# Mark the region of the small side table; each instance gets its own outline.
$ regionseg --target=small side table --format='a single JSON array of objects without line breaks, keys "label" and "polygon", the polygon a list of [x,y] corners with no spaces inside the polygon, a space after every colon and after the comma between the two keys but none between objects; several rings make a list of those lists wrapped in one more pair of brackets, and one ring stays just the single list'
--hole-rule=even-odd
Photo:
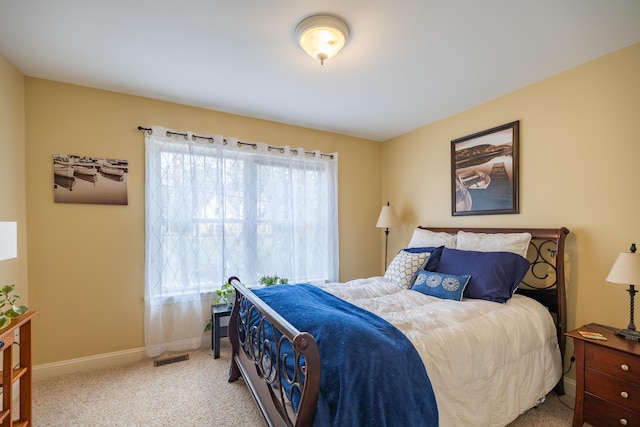
[{"label": "small side table", "polygon": [[220,322],[221,318],[230,316],[232,309],[231,305],[225,304],[227,305],[211,305],[212,315],[212,349],[214,352],[214,359],[220,358],[220,338],[228,336],[228,326],[221,327]]},{"label": "small side table", "polygon": [[[584,422],[597,426],[640,426],[640,342],[627,340],[615,334],[616,328],[592,323],[565,334],[574,340],[576,364],[576,398],[573,427],[582,427]],[[606,337],[606,341],[584,338],[578,331],[598,332]]]}]

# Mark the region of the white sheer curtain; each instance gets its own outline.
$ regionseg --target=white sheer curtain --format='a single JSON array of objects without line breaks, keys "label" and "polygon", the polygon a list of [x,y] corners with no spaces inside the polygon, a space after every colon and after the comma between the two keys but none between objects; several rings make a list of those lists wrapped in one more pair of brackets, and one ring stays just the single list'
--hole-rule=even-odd
[{"label": "white sheer curtain", "polygon": [[291,283],[333,281],[338,280],[337,159],[336,152],[329,155],[286,147],[273,147],[259,143],[246,143],[216,135],[194,135],[190,132],[178,133],[159,127],[154,127],[145,135],[146,183],[145,341],[147,356],[154,357],[166,351],[178,351],[197,348],[201,345],[204,327],[211,315],[210,306],[213,294],[231,275],[236,275],[246,284],[255,284],[262,275],[286,277]]}]

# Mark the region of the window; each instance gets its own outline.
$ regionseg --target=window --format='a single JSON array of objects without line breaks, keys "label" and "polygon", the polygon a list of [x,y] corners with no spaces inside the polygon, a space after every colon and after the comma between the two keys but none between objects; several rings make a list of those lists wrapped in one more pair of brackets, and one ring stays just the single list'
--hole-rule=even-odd
[{"label": "window", "polygon": [[337,154],[322,155],[318,152],[308,154],[302,149],[274,148],[263,144],[249,144],[214,136],[206,137],[172,132],[155,126],[145,137],[145,232],[146,236],[145,273],[145,334],[146,354],[153,358],[166,351],[181,351],[201,347],[204,325],[211,315],[211,293],[222,286],[231,275],[237,276],[247,285],[255,284],[262,275],[287,277],[291,283],[338,281]]},{"label": "window", "polygon": [[236,275],[246,284],[255,284],[262,275],[276,275],[289,278],[290,282],[317,282],[337,280],[338,249],[337,240],[337,157],[284,148],[274,150],[254,144],[214,143],[166,137],[162,134],[147,137],[147,284],[150,288],[147,297],[161,297],[215,291],[232,275]]}]

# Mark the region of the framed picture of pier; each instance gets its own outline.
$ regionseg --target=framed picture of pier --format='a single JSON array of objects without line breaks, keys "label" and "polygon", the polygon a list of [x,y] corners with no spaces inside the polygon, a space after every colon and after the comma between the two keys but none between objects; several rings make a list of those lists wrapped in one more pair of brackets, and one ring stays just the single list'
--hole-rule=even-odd
[{"label": "framed picture of pier", "polygon": [[118,205],[128,205],[128,196],[127,185],[129,168],[128,161],[124,160],[65,154],[53,154],[53,175],[54,203],[61,203],[105,204]]},{"label": "framed picture of pier", "polygon": [[519,120],[457,139],[451,141],[451,174],[452,216],[473,215],[504,214],[515,214],[519,212]]}]

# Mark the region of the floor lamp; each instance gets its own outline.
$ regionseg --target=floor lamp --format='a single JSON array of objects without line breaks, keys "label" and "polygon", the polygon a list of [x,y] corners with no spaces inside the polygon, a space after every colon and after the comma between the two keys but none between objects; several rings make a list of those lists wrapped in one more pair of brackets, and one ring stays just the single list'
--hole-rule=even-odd
[{"label": "floor lamp", "polygon": [[389,228],[402,226],[401,225],[400,221],[393,207],[390,206],[388,201],[387,205],[382,207],[376,226],[378,228],[385,228],[385,270],[387,266],[388,235],[389,233]]}]

